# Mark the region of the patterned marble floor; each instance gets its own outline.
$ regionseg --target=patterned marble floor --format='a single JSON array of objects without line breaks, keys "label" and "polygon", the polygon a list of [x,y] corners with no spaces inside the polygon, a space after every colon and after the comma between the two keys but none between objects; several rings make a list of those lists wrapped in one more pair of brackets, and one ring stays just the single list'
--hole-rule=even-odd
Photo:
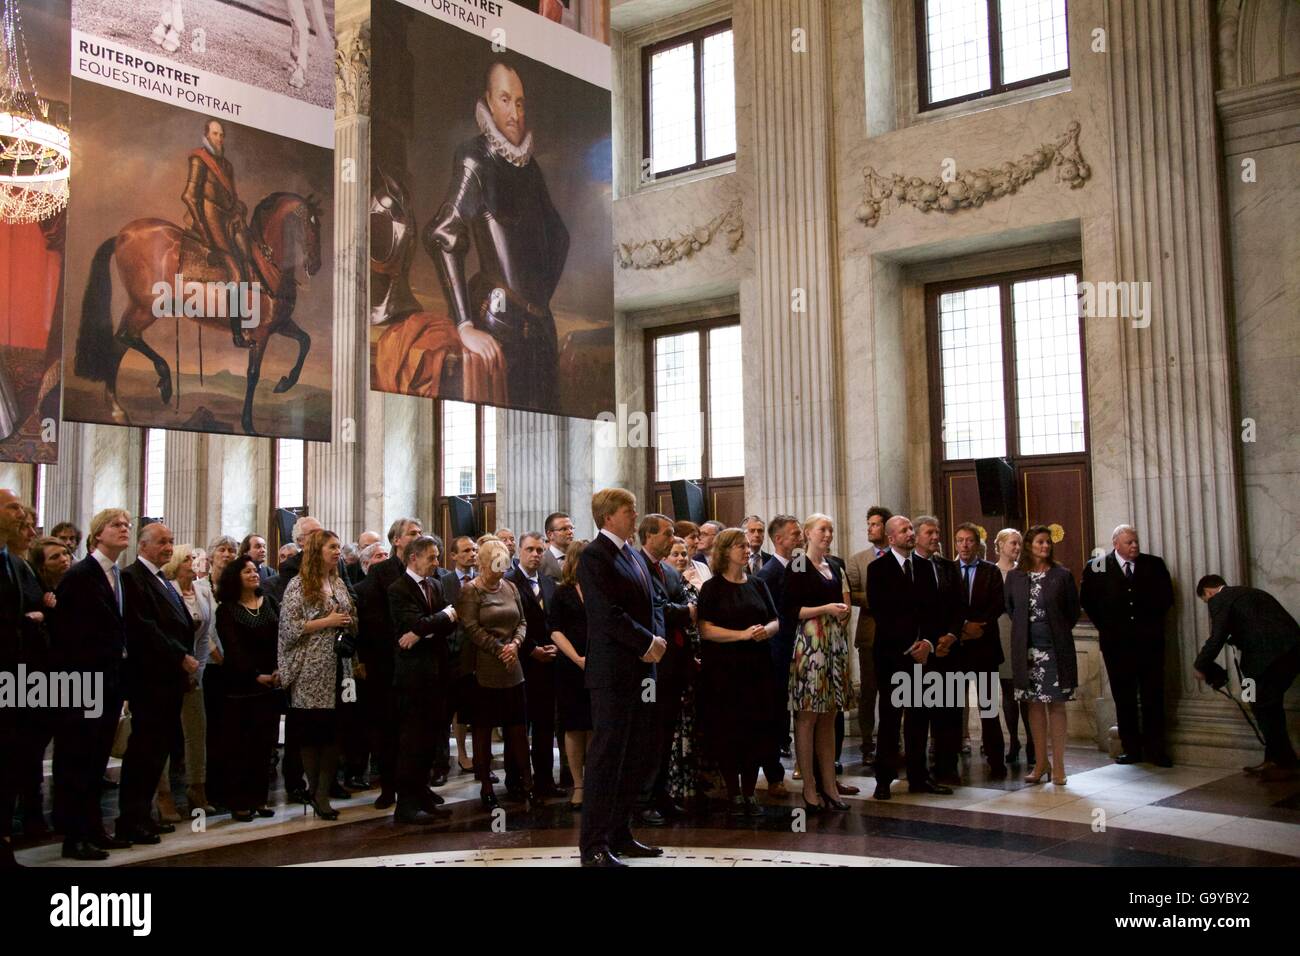
[{"label": "patterned marble floor", "polygon": [[[846,780],[862,788],[847,813],[792,817],[796,796],[770,799],[766,817],[757,821],[733,820],[716,799],[709,813],[672,820],[665,828],[639,831],[640,838],[665,846],[665,856],[637,866],[886,866],[909,865],[1051,866],[1300,866],[1300,783],[1263,784],[1234,770],[1111,764],[1102,753],[1080,747],[1069,752],[1067,785],[1026,785],[1017,774],[1004,781],[989,779],[980,761],[963,758],[963,777],[970,782],[949,796],[907,794],[905,783],[896,782],[890,802],[870,799],[875,780],[857,775],[857,754],[846,745]],[[477,784],[467,775],[456,775],[440,791],[454,815],[444,825],[428,828],[395,827],[390,812],[373,810],[374,791],[334,803],[343,813],[338,821],[324,821],[280,800],[273,818],[242,824],[223,815],[179,827],[158,845],[113,852],[103,866],[266,866],[289,865],[389,866],[575,866],[578,819],[560,799],[526,812],[505,802],[504,828],[479,808]],[[18,859],[29,866],[64,866],[57,841],[19,848]],[[116,796],[107,791],[104,810],[111,817]]]}]

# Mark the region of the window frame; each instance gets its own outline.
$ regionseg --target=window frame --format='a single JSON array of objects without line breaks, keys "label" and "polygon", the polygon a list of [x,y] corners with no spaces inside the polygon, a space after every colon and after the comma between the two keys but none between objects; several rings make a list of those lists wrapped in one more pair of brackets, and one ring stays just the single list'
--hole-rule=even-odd
[{"label": "window frame", "polygon": [[1000,0],[985,0],[988,5],[990,85],[988,89],[937,101],[931,101],[928,68],[929,52],[926,7],[929,0],[913,0],[916,51],[918,114],[963,103],[971,102],[1069,77],[1071,73],[1068,44],[1070,19],[1069,0],[1065,0],[1067,51],[1067,64],[1066,69],[1038,75],[1009,83],[1001,83],[1002,53],[1002,27],[1000,15]]},{"label": "window frame", "polygon": [[[709,370],[709,332],[719,328],[742,325],[738,313],[711,318],[652,327],[645,330],[644,362],[648,412],[652,423],[656,421],[655,343],[657,339],[692,332],[699,333],[701,441],[701,475],[687,479],[700,484],[705,491],[706,502],[712,503],[715,497],[710,491],[710,485],[733,486],[744,481],[745,475],[712,476],[712,415]],[[670,486],[670,480],[658,480],[657,475],[658,445],[652,442],[647,459],[647,486],[651,491],[651,500],[657,500],[659,494]]]},{"label": "window frame", "polygon": [[[993,285],[998,285],[1002,336],[1003,404],[1006,432],[1006,447],[1002,457],[1009,461],[1015,474],[1017,496],[1022,492],[1024,470],[1029,466],[1036,470],[1058,466],[1079,466],[1084,476],[1082,510],[1085,529],[1092,529],[1091,448],[1090,417],[1085,316],[1079,311],[1080,379],[1083,407],[1083,451],[1025,455],[1020,450],[1015,342],[1015,322],[1012,286],[1020,281],[1074,274],[1077,283],[1082,281],[1082,262],[1076,260],[1009,272],[987,273],[925,285],[927,378],[930,395],[931,479],[939,514],[949,514],[949,476],[969,473],[975,466],[976,458],[946,459],[943,432],[944,405],[939,317],[939,299],[946,293]],[[950,538],[955,529],[946,529]]]},{"label": "window frame", "polygon": [[[484,533],[490,533],[495,520],[496,491],[484,492],[485,468],[485,420],[488,412],[496,413],[499,408],[482,404],[461,402],[473,405],[475,412],[475,490],[467,495],[448,495],[444,493],[445,445],[443,439],[443,402],[460,400],[439,398],[434,400],[432,419],[433,445],[435,449],[433,500],[432,505],[433,527],[444,542],[444,550],[449,550],[452,537],[450,530],[450,510],[447,502],[450,497],[465,497],[473,503],[475,514]],[[496,479],[500,482],[500,464],[498,460]]]},{"label": "window frame", "polygon": [[722,32],[732,31],[734,48],[734,30],[731,17],[703,27],[649,44],[641,48],[642,170],[649,169],[644,163],[651,158],[652,136],[651,61],[655,53],[691,42],[695,49],[694,92],[695,162],[656,173],[651,172],[648,180],[642,175],[637,178],[643,185],[686,173],[705,169],[736,161],[736,152],[709,159],[703,159],[704,141],[704,89],[702,75],[704,39]]},{"label": "window frame", "polygon": [[[135,523],[138,531],[139,519],[146,517],[165,522],[167,505],[165,486],[165,480],[166,429],[150,427],[140,427],[140,473],[138,507]],[[149,496],[149,436],[152,431],[162,432],[164,436],[164,484],[162,496],[164,514],[156,515],[147,514],[146,510]]]}]

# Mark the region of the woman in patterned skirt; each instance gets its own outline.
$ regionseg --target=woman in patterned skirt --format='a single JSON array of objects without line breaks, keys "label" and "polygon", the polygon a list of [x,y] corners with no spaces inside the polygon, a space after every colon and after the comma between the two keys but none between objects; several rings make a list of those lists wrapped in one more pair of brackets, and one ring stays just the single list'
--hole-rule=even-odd
[{"label": "woman in patterned skirt", "polygon": [[1070,571],[1054,561],[1052,529],[1041,525],[1029,528],[1018,566],[1007,574],[1005,592],[1006,608],[1012,624],[1011,644],[1015,697],[1027,703],[1032,737],[1036,745],[1036,764],[1024,780],[1038,784],[1049,773],[1048,744],[1050,738],[1052,783],[1060,786],[1066,783],[1064,755],[1067,732],[1066,702],[1072,700],[1077,684],[1077,665],[1072,630],[1081,615],[1077,586]]},{"label": "woman in patterned skirt", "polygon": [[[702,779],[712,773],[704,760],[701,737],[697,721],[695,697],[701,649],[699,632],[695,624],[691,624],[684,630],[691,657],[670,753],[668,788],[670,799],[677,804],[686,805],[691,801],[707,804],[707,788]],[[684,588],[689,604],[697,604],[699,588],[703,583],[691,558],[688,543],[681,537],[675,537],[667,562],[682,574]]]},{"label": "woman in patterned skirt", "polygon": [[[785,570],[782,592],[782,615],[795,623],[794,646],[789,678],[790,708],[796,712],[796,756],[802,779],[804,803],[809,812],[825,808],[847,812],[849,805],[841,801],[835,774],[835,718],[848,704],[848,632],[849,609],[846,578],[842,567],[828,556],[834,533],[832,520],[824,514],[812,514],[803,524],[807,553],[793,557]],[[820,779],[822,786],[819,799],[816,780]]]}]

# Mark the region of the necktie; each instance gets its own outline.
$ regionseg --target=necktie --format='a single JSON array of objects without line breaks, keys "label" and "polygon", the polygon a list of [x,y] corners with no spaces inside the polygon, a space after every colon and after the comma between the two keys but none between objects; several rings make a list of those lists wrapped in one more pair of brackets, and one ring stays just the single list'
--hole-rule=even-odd
[{"label": "necktie", "polygon": [[885,553],[883,549],[875,549],[875,557],[879,558]]},{"label": "necktie", "polygon": [[750,562],[750,574],[757,574],[760,569],[761,563],[760,552],[755,552],[751,555]]},{"label": "necktie", "polygon": [[184,617],[189,618],[189,614],[179,594],[165,576],[160,569],[157,575],[174,606]]},{"label": "necktie", "polygon": [[115,564],[110,567],[117,608],[120,618],[124,611],[121,579],[120,568]]},{"label": "necktie", "polygon": [[1127,579],[1131,581],[1134,576],[1133,567],[1132,563],[1126,561],[1124,565],[1124,572]]},{"label": "necktie", "polygon": [[621,551],[622,555],[633,565],[643,586],[649,594],[651,589],[643,568],[640,562],[629,546],[624,545]]},{"label": "necktie", "polygon": [[963,574],[965,579],[965,583],[968,594],[968,599],[970,598],[972,591],[974,566],[966,563],[963,567]]},{"label": "necktie", "polygon": [[911,558],[910,556],[904,559],[903,566],[904,574],[910,583],[914,583],[914,579]]},{"label": "necktie", "polygon": [[430,585],[428,581],[422,578],[419,583],[426,605],[432,610],[432,595]]}]

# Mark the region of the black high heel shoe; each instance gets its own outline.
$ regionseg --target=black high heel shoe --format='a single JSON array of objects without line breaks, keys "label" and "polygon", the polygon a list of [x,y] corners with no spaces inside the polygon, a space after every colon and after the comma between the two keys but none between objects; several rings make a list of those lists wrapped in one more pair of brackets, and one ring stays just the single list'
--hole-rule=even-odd
[{"label": "black high heel shoe", "polygon": [[339,817],[339,811],[330,806],[323,806],[317,800],[314,794],[308,794],[309,798],[308,803],[317,816],[325,820],[337,820]]},{"label": "black high heel shoe", "polygon": [[807,798],[803,796],[802,800],[803,806],[808,815],[814,815],[827,811],[826,805],[822,802],[814,803],[809,802]]}]

